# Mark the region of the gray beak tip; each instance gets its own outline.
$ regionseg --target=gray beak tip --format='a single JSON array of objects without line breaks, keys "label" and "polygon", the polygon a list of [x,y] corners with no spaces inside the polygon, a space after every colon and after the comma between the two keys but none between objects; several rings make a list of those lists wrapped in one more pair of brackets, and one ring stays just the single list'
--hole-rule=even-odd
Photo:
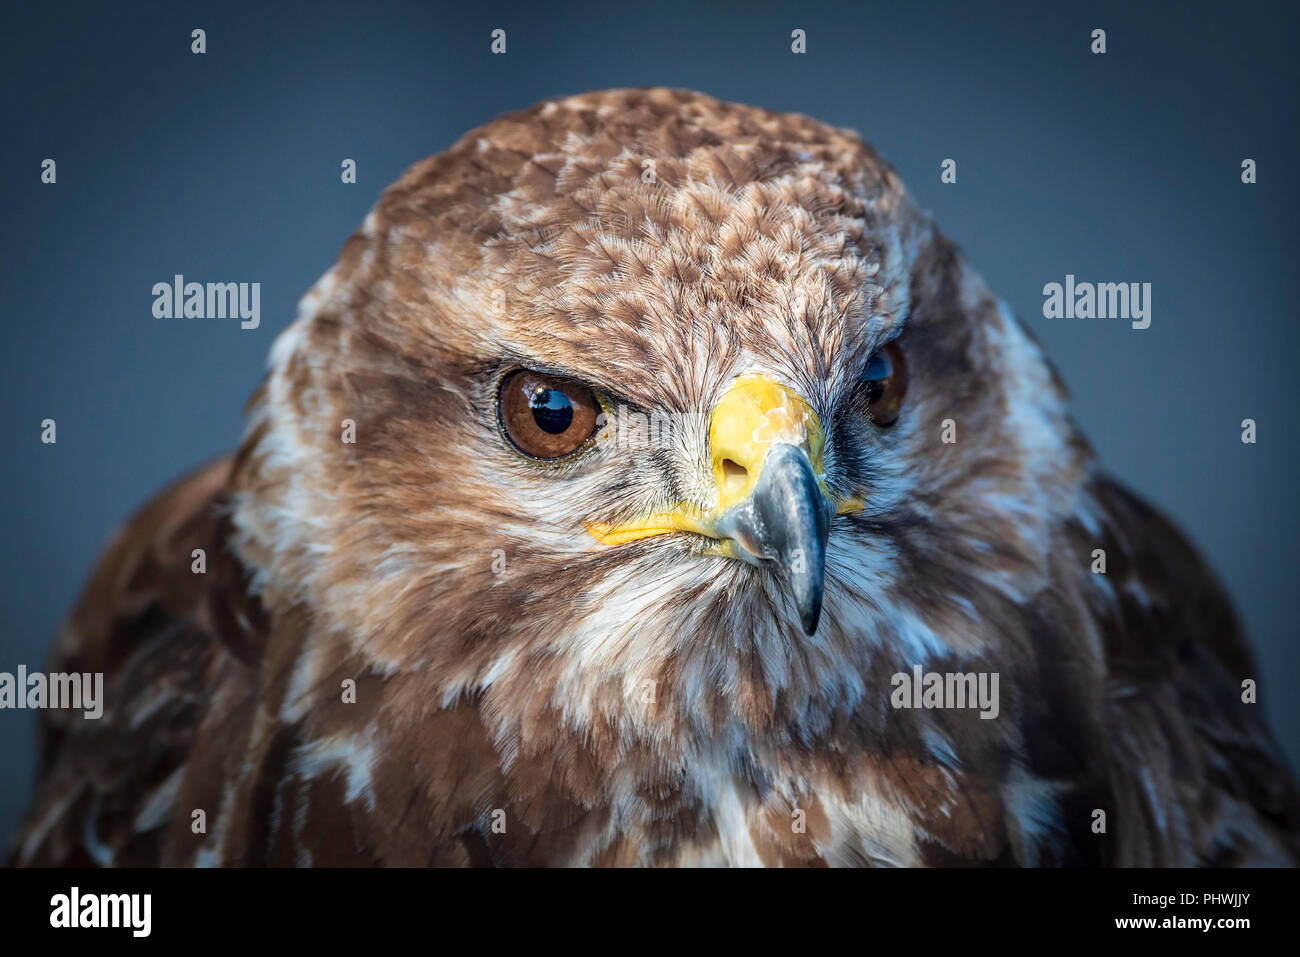
[{"label": "gray beak tip", "polygon": [[787,567],[783,569],[788,586],[791,590],[804,632],[811,637],[815,633],[820,619],[824,592],[824,560],[816,562],[815,567],[803,572],[799,572]]},{"label": "gray beak tip", "polygon": [[827,507],[807,457],[803,451],[789,445],[778,444],[770,451],[763,475],[753,495],[751,520],[760,556],[779,567],[794,600],[804,632],[810,636],[815,633],[820,619],[824,593],[825,553],[830,521]]}]

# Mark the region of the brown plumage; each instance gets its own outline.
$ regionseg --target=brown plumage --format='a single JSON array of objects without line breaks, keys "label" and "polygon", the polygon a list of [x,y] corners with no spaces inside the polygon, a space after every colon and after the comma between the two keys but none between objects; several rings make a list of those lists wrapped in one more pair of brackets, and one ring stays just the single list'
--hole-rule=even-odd
[{"label": "brown plumage", "polygon": [[[1234,864],[1294,861],[1300,820],[1296,788],[1241,681],[1258,676],[1224,594],[1193,550],[1169,524],[1102,475],[1064,410],[1064,391],[1034,343],[904,192],[894,173],[856,136],[809,119],[720,102],[692,92],[657,90],[592,92],[497,119],[409,171],[387,191],[276,345],[239,454],[184,478],[138,514],[109,548],[58,643],[50,671],[104,671],[106,710],[99,722],[48,711],[38,794],[14,845],[18,863],[524,865],[583,864]],[[709,416],[744,375],[805,401],[826,443],[803,450],[832,512],[812,635],[790,562],[750,561],[713,520],[726,493],[712,468]],[[496,386],[512,368],[533,369],[589,384],[606,413],[599,434],[569,459],[539,464],[514,449],[497,423]],[[920,664],[928,671],[999,673],[1000,711],[891,708],[891,678]],[[864,410],[863,384],[889,341],[906,355],[908,386],[896,424],[884,426]],[[707,528],[619,540],[596,532],[662,513],[706,517]],[[680,413],[670,442],[618,441],[636,413]],[[207,574],[191,571],[193,549],[206,550]]]}]

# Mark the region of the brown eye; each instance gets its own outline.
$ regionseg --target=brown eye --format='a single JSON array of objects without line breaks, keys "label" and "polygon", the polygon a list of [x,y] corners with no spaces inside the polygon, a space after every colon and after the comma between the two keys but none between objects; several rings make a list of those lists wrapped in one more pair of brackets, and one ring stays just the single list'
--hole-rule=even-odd
[{"label": "brown eye", "polygon": [[511,372],[502,382],[498,395],[498,418],[504,434],[519,451],[533,458],[548,460],[563,458],[581,448],[596,431],[600,407],[591,389],[574,380],[526,370]]},{"label": "brown eye", "polygon": [[907,387],[906,364],[901,350],[896,341],[889,343],[871,358],[863,375],[868,415],[879,426],[890,426],[898,418]]}]

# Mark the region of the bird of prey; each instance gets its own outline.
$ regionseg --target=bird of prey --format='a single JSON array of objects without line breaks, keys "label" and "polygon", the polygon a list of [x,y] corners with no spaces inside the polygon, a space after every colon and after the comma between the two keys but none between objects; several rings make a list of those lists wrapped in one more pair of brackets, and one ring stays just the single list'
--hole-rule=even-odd
[{"label": "bird of prey", "polygon": [[[56,646],[51,671],[105,674],[103,718],[47,711],[37,792],[11,852],[22,865],[1223,865],[1293,863],[1300,847],[1297,788],[1246,687],[1259,676],[1224,591],[1178,530],[1103,474],[1068,414],[1064,386],[1030,336],[858,135],[809,119],[659,88],[577,94],[496,119],[409,170],[385,192],[275,343],[238,452],[179,480],[134,516],[106,551]],[[959,700],[968,675],[997,700]]]}]

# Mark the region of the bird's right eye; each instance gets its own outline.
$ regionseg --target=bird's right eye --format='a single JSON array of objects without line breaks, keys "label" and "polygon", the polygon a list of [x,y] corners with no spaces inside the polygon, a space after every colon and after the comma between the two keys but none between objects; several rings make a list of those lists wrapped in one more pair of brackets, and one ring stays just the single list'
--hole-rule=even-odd
[{"label": "bird's right eye", "polygon": [[497,402],[498,419],[502,432],[513,447],[530,458],[541,460],[558,460],[573,454],[585,446],[597,431],[601,407],[592,390],[576,380],[524,369],[509,373],[501,382]]}]

